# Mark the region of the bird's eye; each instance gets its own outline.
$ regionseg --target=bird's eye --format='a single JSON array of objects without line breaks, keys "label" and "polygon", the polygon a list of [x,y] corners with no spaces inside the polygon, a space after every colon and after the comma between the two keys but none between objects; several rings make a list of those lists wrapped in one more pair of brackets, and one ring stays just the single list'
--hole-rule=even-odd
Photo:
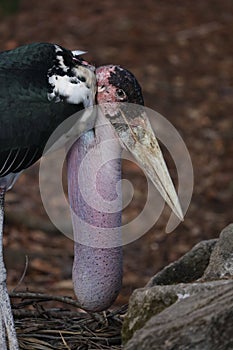
[{"label": "bird's eye", "polygon": [[123,92],[125,91],[121,89],[117,89],[116,92],[117,97],[121,100],[123,100],[127,97],[125,92]]}]

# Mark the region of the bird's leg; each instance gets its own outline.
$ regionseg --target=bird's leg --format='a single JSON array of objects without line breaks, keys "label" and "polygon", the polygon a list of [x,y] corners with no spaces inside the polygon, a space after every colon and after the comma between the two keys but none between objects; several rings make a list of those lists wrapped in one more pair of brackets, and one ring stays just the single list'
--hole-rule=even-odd
[{"label": "bird's leg", "polygon": [[[6,340],[5,333],[5,327],[4,320],[1,314],[0,323],[0,345],[2,350],[7,350]],[[0,310],[0,314],[2,313]]]},{"label": "bird's leg", "polygon": [[1,322],[0,329],[1,333],[0,334],[0,349],[4,350],[8,349],[7,348],[5,333],[5,328],[7,332],[9,346],[9,350],[19,350],[18,343],[14,323],[11,307],[9,295],[7,290],[6,281],[6,271],[3,258],[3,232],[4,210],[4,203],[5,193],[6,189],[5,186],[0,187],[0,324]]}]

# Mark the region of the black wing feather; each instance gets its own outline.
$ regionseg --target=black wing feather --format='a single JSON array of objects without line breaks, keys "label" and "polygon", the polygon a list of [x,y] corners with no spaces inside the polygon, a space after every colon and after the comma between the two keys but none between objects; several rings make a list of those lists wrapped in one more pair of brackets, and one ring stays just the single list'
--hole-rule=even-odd
[{"label": "black wing feather", "polygon": [[[48,72],[55,63],[57,54],[55,45],[47,43],[36,43],[15,48],[15,50],[0,52],[0,177],[8,174],[12,172],[18,172],[31,165],[41,157],[45,145],[51,134],[61,122],[73,114],[83,109],[83,105],[75,105],[69,104],[64,101],[57,102],[48,100],[48,93],[49,89],[48,78]],[[62,48],[64,56],[69,61],[72,57],[71,51]]]}]

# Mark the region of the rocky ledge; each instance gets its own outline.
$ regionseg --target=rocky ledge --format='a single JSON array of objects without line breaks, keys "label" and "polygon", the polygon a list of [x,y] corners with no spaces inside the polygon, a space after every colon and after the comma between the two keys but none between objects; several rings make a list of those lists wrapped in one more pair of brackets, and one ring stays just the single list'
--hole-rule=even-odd
[{"label": "rocky ledge", "polygon": [[129,308],[123,326],[122,335],[126,350],[143,350],[148,349],[165,350],[227,350],[233,349],[233,224],[229,224],[221,233],[218,239],[203,241],[199,243],[190,251],[178,260],[165,268],[151,279],[145,288],[135,290],[130,299]]}]

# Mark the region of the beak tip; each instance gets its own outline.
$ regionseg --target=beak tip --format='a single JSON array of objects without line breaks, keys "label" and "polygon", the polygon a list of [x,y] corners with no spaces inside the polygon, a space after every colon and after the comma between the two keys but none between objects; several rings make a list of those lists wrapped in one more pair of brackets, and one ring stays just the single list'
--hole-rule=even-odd
[{"label": "beak tip", "polygon": [[175,215],[176,215],[179,220],[183,222],[184,220],[184,215],[182,210],[181,207],[179,200],[178,200],[175,205],[173,211]]}]

